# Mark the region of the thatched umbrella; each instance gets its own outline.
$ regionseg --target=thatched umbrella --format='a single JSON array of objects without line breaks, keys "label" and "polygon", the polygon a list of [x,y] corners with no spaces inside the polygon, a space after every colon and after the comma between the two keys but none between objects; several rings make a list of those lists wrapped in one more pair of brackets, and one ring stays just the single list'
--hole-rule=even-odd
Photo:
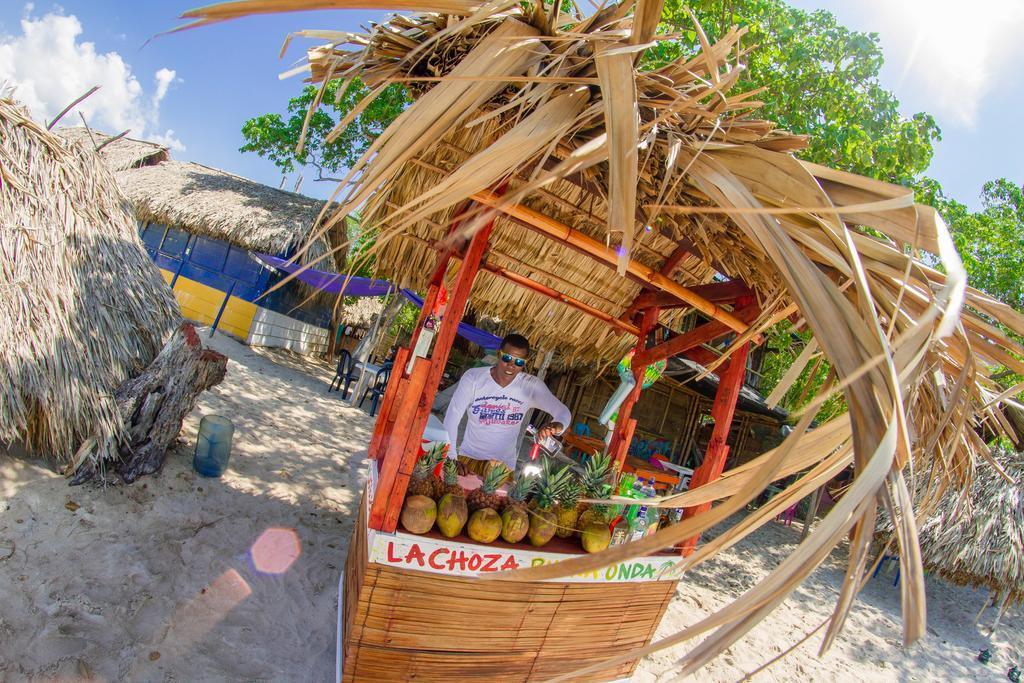
[{"label": "thatched umbrella", "polygon": [[[901,473],[911,459],[945,485],[966,486],[985,447],[972,429],[984,421],[997,434],[1007,431],[990,402],[1001,390],[986,374],[986,365],[998,363],[1024,373],[1017,346],[992,320],[1024,335],[1024,316],[968,287],[946,225],[932,208],[915,204],[911,190],[800,161],[792,155],[805,141],[756,116],[755,93],[732,93],[745,51],[736,28],[712,44],[694,23],[703,49],[651,70],[643,67],[642,53],[665,36],[655,35],[664,3],[626,0],[601,7],[588,17],[560,12],[560,3],[394,0],[379,5],[423,13],[389,18],[364,34],[318,31],[307,34],[332,41],[307,55],[313,82],[360,77],[375,96],[392,82],[408,83],[417,99],[374,143],[345,180],[338,217],[363,204],[364,227],[377,230],[377,258],[382,275],[416,287],[426,284],[436,253],[495,218],[486,261],[470,297],[477,312],[499,318],[574,362],[607,363],[635,344],[638,330],[629,320],[643,293],[669,296],[738,333],[722,359],[784,318],[808,328],[833,372],[821,395],[842,390],[850,412],[807,432],[813,407],[781,446],[667,503],[690,507],[718,500],[722,503],[639,541],[559,563],[493,575],[494,580],[539,580],[583,573],[688,539],[740,510],[772,480],[803,472],[783,493],[678,564],[684,570],[727,547],[852,464],[857,474],[846,494],[812,533],[768,578],[729,606],[670,638],[577,671],[579,676],[718,629],[681,660],[689,673],[735,642],[787,596],[848,533],[851,537],[848,572],[824,643],[827,648],[841,628],[864,574],[878,507],[895,512],[903,570],[904,641],[920,638],[925,624],[923,572],[909,490]],[[369,5],[341,0],[242,0],[188,12],[200,25],[254,13]],[[751,322],[697,294],[716,274],[744,282],[755,291],[760,313]],[[673,329],[686,310],[660,311],[659,323]]]},{"label": "thatched umbrella", "polygon": [[935,510],[921,525],[919,534],[923,559],[928,570],[958,585],[986,588],[1009,604],[1024,602],[1024,454],[996,447],[992,452],[993,459],[1007,476],[1000,474],[995,467],[980,467],[966,495],[944,497]]},{"label": "thatched umbrella", "polygon": [[124,424],[112,394],[125,379],[138,374],[153,360],[170,330],[181,320],[177,305],[138,237],[135,220],[110,171],[89,147],[70,143],[37,124],[10,99],[0,99],[0,227],[0,391],[0,442],[22,441],[30,448],[70,465],[83,444],[95,447],[81,450],[84,458],[103,459],[112,457],[124,435]]}]

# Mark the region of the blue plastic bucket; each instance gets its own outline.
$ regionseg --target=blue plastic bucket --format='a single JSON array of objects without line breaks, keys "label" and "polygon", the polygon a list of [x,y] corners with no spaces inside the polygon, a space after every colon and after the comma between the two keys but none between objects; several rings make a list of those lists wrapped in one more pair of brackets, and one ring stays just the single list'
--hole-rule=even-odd
[{"label": "blue plastic bucket", "polygon": [[202,418],[199,428],[194,456],[193,467],[196,472],[205,477],[220,477],[227,468],[230,452],[234,428],[232,422],[227,418],[216,415],[209,415]]}]

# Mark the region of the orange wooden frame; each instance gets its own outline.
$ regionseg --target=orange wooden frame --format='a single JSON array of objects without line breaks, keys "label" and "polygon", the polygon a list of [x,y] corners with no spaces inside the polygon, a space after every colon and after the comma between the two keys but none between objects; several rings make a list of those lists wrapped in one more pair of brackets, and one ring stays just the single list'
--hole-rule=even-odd
[{"label": "orange wooden frame", "polygon": [[[411,472],[420,454],[422,436],[454,338],[477,274],[481,268],[523,287],[573,307],[607,323],[618,332],[628,332],[637,336],[632,366],[636,384],[620,408],[609,451],[620,470],[637,425],[630,414],[641,392],[644,368],[651,363],[682,353],[703,359],[698,346],[732,332],[737,325],[750,324],[760,312],[744,283],[721,283],[700,293],[720,302],[736,301],[736,311],[648,349],[648,338],[657,327],[661,305],[676,307],[681,303],[669,292],[643,292],[627,310],[640,316],[637,326],[627,319],[619,319],[527,277],[486,262],[485,254],[494,222],[494,215],[463,247],[458,275],[442,320],[431,358],[416,358],[409,373],[405,369],[420,332],[433,309],[456,248],[450,243],[438,249],[438,258],[409,347],[399,350],[370,444],[369,457],[380,462],[377,488],[369,513],[369,527],[386,532],[395,531]],[[690,487],[706,484],[720,477],[729,448],[726,442],[743,382],[750,341],[735,351],[723,370],[712,411],[715,427],[703,464],[695,471]],[[669,274],[688,252],[680,246],[661,269]],[[464,209],[458,210],[449,230],[449,238],[458,229]],[[683,553],[691,553],[699,541],[695,536],[684,544]],[[689,507],[684,513],[688,518],[710,506]]]}]

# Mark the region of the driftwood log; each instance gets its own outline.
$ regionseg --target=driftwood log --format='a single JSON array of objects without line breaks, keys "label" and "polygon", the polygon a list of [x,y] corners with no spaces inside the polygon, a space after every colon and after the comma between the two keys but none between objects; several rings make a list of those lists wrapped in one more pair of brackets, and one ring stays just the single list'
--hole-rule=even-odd
[{"label": "driftwood log", "polygon": [[[141,374],[122,383],[115,392],[115,398],[125,423],[128,440],[119,446],[120,458],[114,462],[105,463],[104,467],[117,473],[128,484],[145,475],[155,473],[161,468],[167,451],[179,433],[185,416],[192,410],[200,393],[220,383],[226,374],[227,356],[203,347],[193,325],[183,322],[171,336],[156,358]],[[77,485],[93,479],[97,472],[96,467],[86,463],[78,470],[71,483]]]}]

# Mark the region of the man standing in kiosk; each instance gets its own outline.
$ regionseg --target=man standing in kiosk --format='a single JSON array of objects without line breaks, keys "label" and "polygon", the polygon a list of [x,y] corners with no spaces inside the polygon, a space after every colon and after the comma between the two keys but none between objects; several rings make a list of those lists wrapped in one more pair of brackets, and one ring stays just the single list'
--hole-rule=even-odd
[{"label": "man standing in kiosk", "polygon": [[[552,420],[538,429],[538,438],[561,434],[570,423],[572,413],[549,390],[542,380],[524,371],[530,351],[528,339],[518,334],[509,334],[502,340],[496,366],[467,369],[459,381],[445,415],[444,426],[449,436],[449,457],[457,457],[464,470],[482,475],[497,461],[514,471],[516,467],[521,423],[530,409],[536,408],[552,415]],[[458,428],[464,416],[468,416],[464,439],[458,444]]]}]

